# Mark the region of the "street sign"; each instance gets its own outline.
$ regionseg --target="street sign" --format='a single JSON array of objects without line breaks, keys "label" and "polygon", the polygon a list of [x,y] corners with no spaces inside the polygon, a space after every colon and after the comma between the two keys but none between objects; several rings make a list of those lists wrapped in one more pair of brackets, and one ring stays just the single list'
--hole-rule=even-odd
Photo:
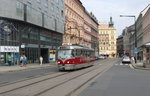
[{"label": "street sign", "polygon": [[138,53],[138,48],[134,48],[134,53]]}]

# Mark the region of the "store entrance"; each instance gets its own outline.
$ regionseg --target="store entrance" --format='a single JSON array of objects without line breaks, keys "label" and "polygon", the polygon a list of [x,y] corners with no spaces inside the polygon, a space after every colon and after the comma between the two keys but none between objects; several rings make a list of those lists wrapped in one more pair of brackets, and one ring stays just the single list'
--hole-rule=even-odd
[{"label": "store entrance", "polygon": [[8,65],[8,58],[10,55],[11,59],[11,66],[14,65],[18,65],[19,63],[19,53],[5,52],[4,52],[0,54],[0,66],[3,66]]},{"label": "store entrance", "polygon": [[43,63],[49,63],[48,58],[49,57],[48,54],[48,48],[42,48],[41,51],[41,55],[43,58]]}]

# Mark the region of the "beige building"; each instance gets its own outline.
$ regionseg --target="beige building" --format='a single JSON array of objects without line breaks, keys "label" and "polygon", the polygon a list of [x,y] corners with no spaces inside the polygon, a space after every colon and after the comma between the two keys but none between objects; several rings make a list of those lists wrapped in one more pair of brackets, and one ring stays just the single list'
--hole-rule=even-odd
[{"label": "beige building", "polygon": [[65,0],[65,20],[66,18],[65,23],[65,33],[63,39],[63,43],[79,44],[82,45],[83,43],[83,38],[82,38],[84,35],[83,29],[84,21],[83,16],[84,18],[84,9],[85,9],[80,1],[81,0]]},{"label": "beige building", "polygon": [[68,43],[82,45],[92,48],[94,48],[96,50],[99,48],[96,48],[95,44],[98,44],[94,42],[98,42],[98,22],[94,15],[91,13],[90,13],[87,11],[86,10],[82,4],[80,0],[65,0],[65,18],[66,16],[65,21],[65,33],[63,37],[63,43]]},{"label": "beige building", "polygon": [[150,62],[150,5],[148,5],[148,6],[145,10],[146,12],[143,17],[143,24],[142,22],[143,26],[143,42],[144,48],[143,51],[144,49],[143,54],[143,63],[146,68],[147,63],[149,66]]},{"label": "beige building", "polygon": [[114,25],[112,21],[112,17],[111,16],[109,24],[102,23],[104,24],[100,23],[99,26],[99,55],[104,56],[110,57],[111,58],[116,57],[116,53],[117,55],[116,50],[116,28],[115,30]]}]

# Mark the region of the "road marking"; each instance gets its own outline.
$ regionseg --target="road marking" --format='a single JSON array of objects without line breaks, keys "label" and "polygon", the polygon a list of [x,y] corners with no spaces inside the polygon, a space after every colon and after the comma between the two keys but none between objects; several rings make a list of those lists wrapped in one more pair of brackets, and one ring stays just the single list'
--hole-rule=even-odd
[{"label": "road marking", "polygon": [[129,64],[130,68],[134,69],[135,68],[131,65],[133,64]]},{"label": "road marking", "polygon": [[128,66],[130,64],[125,64],[119,63],[121,64],[115,64],[115,66]]}]

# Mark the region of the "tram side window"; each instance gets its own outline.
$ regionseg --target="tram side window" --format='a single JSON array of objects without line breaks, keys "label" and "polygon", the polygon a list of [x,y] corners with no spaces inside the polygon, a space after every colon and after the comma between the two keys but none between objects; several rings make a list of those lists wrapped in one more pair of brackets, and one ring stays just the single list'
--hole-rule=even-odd
[{"label": "tram side window", "polygon": [[72,50],[71,54],[74,58],[75,56],[75,52],[76,51]]},{"label": "tram side window", "polygon": [[81,50],[81,56],[84,56],[84,52],[85,51]]},{"label": "tram side window", "polygon": [[86,57],[89,57],[89,53],[88,55],[89,51],[90,50],[86,50]]},{"label": "tram side window", "polygon": [[75,48],[73,51],[74,57],[78,56],[77,55],[77,50]]},{"label": "tram side window", "polygon": [[75,57],[77,56],[77,50],[73,49],[75,50],[72,50],[72,56]]},{"label": "tram side window", "polygon": [[80,55],[83,56],[83,51],[82,49]]},{"label": "tram side window", "polygon": [[88,50],[87,52],[87,56],[90,56],[90,52],[92,52]]},{"label": "tram side window", "polygon": [[83,56],[86,56],[86,52],[87,51],[83,50]]},{"label": "tram side window", "polygon": [[79,49],[77,49],[77,56],[81,56],[81,50]]}]

